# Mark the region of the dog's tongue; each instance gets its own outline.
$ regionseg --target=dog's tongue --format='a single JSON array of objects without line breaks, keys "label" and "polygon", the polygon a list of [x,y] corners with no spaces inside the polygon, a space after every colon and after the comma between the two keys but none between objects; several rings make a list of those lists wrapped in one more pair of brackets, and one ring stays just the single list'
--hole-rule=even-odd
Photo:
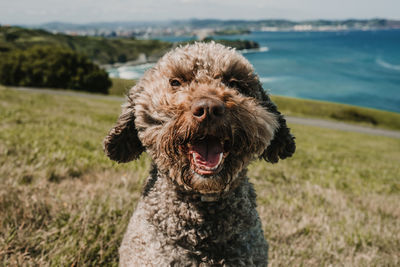
[{"label": "dog's tongue", "polygon": [[221,144],[217,138],[209,137],[206,138],[192,145],[191,149],[194,154],[194,158],[195,156],[196,163],[203,165],[207,167],[214,167],[219,164],[220,160],[220,155],[223,151],[223,148]]}]

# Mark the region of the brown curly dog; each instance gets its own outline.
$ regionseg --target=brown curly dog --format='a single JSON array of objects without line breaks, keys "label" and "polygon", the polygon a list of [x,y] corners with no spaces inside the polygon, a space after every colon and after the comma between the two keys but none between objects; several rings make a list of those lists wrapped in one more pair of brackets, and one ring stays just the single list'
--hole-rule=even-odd
[{"label": "brown curly dog", "polygon": [[118,162],[126,162],[136,159],[145,150],[153,159],[153,168],[144,188],[142,196],[130,221],[120,249],[120,266],[267,266],[268,248],[256,208],[256,196],[253,186],[246,177],[247,167],[252,160],[261,158],[273,163],[290,156],[295,152],[294,138],[290,133],[285,120],[263,89],[250,63],[234,50],[215,43],[197,43],[176,49],[166,54],[152,69],[148,70],[128,95],[128,99],[116,124],[104,141],[104,148],[110,158]]}]

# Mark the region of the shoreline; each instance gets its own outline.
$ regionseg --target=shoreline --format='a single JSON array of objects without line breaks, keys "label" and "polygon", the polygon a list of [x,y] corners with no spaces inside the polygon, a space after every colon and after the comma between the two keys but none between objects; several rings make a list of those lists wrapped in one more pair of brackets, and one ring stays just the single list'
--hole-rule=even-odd
[{"label": "shoreline", "polygon": [[123,67],[134,67],[142,65],[155,63],[162,57],[147,57],[144,53],[140,53],[142,54],[139,54],[138,59],[132,61],[122,62],[118,62],[111,64],[100,64],[99,66],[103,69],[107,71],[107,70],[115,68],[115,69]]}]

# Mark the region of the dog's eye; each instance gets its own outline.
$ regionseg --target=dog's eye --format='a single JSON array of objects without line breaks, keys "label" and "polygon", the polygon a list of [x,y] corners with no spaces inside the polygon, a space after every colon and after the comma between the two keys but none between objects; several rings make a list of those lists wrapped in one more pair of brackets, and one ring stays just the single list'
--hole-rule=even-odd
[{"label": "dog's eye", "polygon": [[181,86],[181,84],[180,80],[176,79],[172,79],[169,81],[171,86],[176,87]]},{"label": "dog's eye", "polygon": [[240,86],[240,85],[239,81],[235,79],[232,79],[228,81],[228,86],[232,88],[239,88]]}]

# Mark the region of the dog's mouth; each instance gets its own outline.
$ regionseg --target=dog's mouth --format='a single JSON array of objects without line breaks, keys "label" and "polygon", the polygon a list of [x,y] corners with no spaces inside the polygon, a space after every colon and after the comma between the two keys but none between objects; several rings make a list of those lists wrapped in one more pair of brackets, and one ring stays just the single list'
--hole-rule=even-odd
[{"label": "dog's mouth", "polygon": [[227,149],[229,146],[229,142],[226,140],[221,140],[214,136],[207,136],[192,143],[188,144],[188,155],[190,162],[192,170],[198,174],[205,176],[217,174],[222,170],[224,161],[228,155]]}]

